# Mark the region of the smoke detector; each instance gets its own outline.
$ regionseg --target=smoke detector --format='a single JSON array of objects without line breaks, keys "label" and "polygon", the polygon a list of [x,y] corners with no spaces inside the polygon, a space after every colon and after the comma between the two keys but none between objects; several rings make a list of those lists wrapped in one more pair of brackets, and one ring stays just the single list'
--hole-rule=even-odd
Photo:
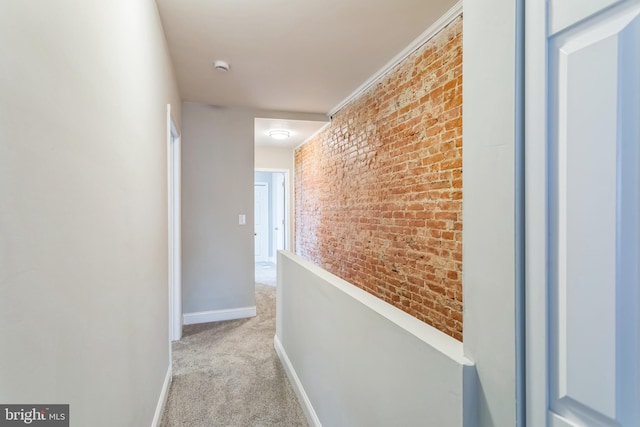
[{"label": "smoke detector", "polygon": [[221,71],[225,71],[223,72],[229,71],[230,67],[228,63],[225,61],[221,60],[217,60],[213,63],[214,69]]}]

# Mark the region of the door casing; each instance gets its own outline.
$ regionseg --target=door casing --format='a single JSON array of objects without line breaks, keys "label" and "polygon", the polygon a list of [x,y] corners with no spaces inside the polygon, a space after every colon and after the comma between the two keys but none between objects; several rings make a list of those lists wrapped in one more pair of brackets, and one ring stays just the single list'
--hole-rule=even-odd
[{"label": "door casing", "polygon": [[181,139],[181,135],[171,115],[171,105],[167,104],[167,135],[168,205],[168,244],[169,274],[169,347],[171,351],[171,341],[176,341],[181,338],[183,322],[182,313],[181,259]]}]

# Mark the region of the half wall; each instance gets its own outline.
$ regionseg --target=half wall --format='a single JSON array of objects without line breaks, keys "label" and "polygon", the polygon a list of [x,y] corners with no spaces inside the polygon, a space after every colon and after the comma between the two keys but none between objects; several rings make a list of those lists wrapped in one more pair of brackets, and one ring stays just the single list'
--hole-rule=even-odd
[{"label": "half wall", "polygon": [[278,279],[275,347],[312,426],[344,426],[470,426],[474,423],[475,367],[463,355],[462,343],[353,285],[289,252],[280,251],[278,257]]}]

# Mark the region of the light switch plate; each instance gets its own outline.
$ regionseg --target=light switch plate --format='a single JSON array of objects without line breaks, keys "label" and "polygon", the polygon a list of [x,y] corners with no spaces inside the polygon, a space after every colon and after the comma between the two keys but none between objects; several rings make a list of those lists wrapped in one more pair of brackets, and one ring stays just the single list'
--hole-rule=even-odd
[{"label": "light switch plate", "polygon": [[245,225],[246,223],[246,215],[244,214],[239,214],[239,225]]}]

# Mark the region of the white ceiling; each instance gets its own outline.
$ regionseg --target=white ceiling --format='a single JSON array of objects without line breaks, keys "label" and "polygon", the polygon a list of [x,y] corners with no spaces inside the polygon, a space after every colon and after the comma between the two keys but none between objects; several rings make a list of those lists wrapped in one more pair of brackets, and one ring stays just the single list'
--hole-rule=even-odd
[{"label": "white ceiling", "polygon": [[[268,146],[284,148],[294,148],[304,142],[329,122],[327,121],[323,122],[319,121],[297,120],[269,119],[265,118],[256,118],[254,127],[255,133],[255,146]],[[268,135],[269,130],[282,129],[290,132],[290,137],[283,140],[275,140]]]},{"label": "white ceiling", "polygon": [[[327,113],[382,67],[456,3],[452,0],[156,0],[158,5],[183,100],[221,106],[237,106],[279,111]],[[227,73],[213,70],[212,62],[219,59],[229,62],[232,69]]]}]

